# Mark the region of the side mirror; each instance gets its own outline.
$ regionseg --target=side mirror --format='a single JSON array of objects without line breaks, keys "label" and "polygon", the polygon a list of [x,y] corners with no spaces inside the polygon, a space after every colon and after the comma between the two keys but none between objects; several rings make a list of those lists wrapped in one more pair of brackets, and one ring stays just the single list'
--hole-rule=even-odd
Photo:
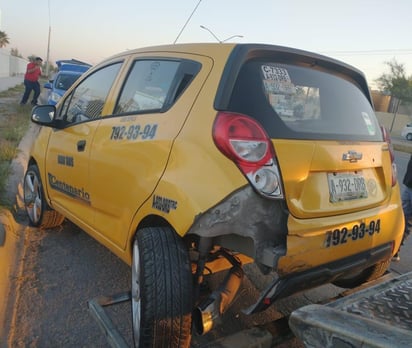
[{"label": "side mirror", "polygon": [[56,107],[53,105],[38,105],[40,106],[36,106],[32,109],[31,120],[33,122],[40,125],[45,126],[56,128],[61,128],[60,123],[59,121],[55,119]]},{"label": "side mirror", "polygon": [[44,88],[48,89],[52,89],[52,81],[48,82],[47,81],[44,85]]}]

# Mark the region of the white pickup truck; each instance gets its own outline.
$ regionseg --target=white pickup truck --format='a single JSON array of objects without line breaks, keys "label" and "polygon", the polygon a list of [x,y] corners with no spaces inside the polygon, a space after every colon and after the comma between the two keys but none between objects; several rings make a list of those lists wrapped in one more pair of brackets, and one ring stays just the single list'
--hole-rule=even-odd
[{"label": "white pickup truck", "polygon": [[359,291],[324,305],[313,304],[302,307],[294,311],[289,318],[289,326],[297,337],[302,340],[306,347],[316,347],[329,348],[342,347],[347,348],[386,347],[412,347],[412,271],[396,277],[392,277],[378,284]]}]

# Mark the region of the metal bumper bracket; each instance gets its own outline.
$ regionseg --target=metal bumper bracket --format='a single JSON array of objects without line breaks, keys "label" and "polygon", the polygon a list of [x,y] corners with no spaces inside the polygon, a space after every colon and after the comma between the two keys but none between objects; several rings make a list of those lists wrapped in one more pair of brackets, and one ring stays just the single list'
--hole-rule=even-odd
[{"label": "metal bumper bracket", "polygon": [[128,344],[116,328],[112,321],[104,309],[105,307],[122,303],[131,300],[131,292],[126,292],[118,294],[111,296],[100,296],[89,301],[88,302],[88,308],[94,318],[97,322],[104,333],[108,341],[113,348],[129,348]]}]

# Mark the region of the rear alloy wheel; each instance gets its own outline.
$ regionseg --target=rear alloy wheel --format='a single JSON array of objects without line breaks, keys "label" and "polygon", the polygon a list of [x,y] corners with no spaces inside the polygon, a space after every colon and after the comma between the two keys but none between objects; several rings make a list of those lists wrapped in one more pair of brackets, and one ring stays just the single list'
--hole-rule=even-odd
[{"label": "rear alloy wheel", "polygon": [[31,225],[36,227],[45,228],[52,228],[61,225],[64,219],[64,216],[52,209],[46,202],[43,188],[39,172],[37,165],[33,164],[28,167],[25,175],[23,187],[24,201],[25,208]]},{"label": "rear alloy wheel", "polygon": [[389,260],[378,263],[352,276],[340,278],[331,283],[339,287],[346,288],[354,288],[361,285],[366,282],[378,279],[386,272],[389,267],[391,260]]},{"label": "rear alloy wheel", "polygon": [[187,249],[181,238],[169,227],[143,228],[137,232],[133,246],[132,269],[132,314],[134,347],[189,347],[191,338],[192,286],[192,278],[189,257]]}]

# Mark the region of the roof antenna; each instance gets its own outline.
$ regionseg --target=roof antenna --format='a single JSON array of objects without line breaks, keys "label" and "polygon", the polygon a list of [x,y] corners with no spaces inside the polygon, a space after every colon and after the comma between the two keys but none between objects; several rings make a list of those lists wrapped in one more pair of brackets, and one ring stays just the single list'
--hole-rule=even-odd
[{"label": "roof antenna", "polygon": [[234,38],[243,38],[243,36],[241,35],[234,35],[227,38],[223,40],[221,40],[208,28],[202,25],[200,25],[200,29],[201,28],[209,32],[219,43],[223,43]]},{"label": "roof antenna", "polygon": [[192,12],[183,26],[173,43],[174,44],[176,44],[177,41],[185,28],[193,15],[197,9],[200,4],[202,0],[199,0],[197,4]]}]

